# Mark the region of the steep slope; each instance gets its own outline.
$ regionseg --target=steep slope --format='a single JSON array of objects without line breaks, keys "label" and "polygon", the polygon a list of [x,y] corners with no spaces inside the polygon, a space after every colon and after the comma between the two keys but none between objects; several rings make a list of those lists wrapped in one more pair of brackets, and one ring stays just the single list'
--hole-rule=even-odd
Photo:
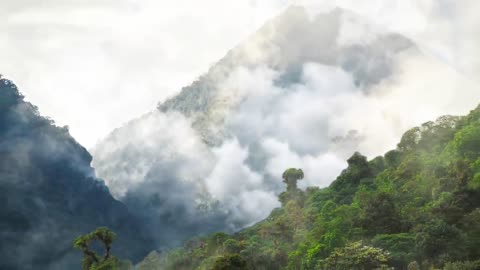
[{"label": "steep slope", "polygon": [[[239,91],[232,86],[225,84],[229,79],[239,68],[244,67],[251,69],[265,67],[279,73],[274,82],[279,87],[286,88],[302,82],[302,77],[305,72],[304,64],[313,63],[339,68],[352,75],[354,84],[362,91],[368,92],[371,86],[390,76],[392,72],[399,53],[408,51],[419,53],[414,43],[405,37],[394,33],[382,33],[377,36],[373,29],[355,29],[350,23],[367,24],[362,19],[347,11],[340,9],[336,9],[331,12],[310,17],[305,8],[298,6],[292,6],[279,16],[268,22],[246,41],[233,49],[204,75],[191,85],[183,88],[178,95],[160,104],[158,108],[163,112],[178,111],[188,117],[193,117],[193,125],[199,132],[208,145],[218,145],[229,135],[223,126],[229,113],[243,101],[251,93]],[[347,40],[344,31],[366,31],[366,35],[372,35],[371,40]]]},{"label": "steep slope", "polygon": [[145,256],[147,251],[152,248],[151,244],[142,233],[141,225],[129,212],[126,207],[111,196],[108,189],[100,179],[96,178],[94,170],[90,165],[92,156],[70,136],[66,127],[61,128],[54,125],[52,120],[40,116],[36,107],[25,101],[15,85],[10,81],[0,78],[0,255],[0,269],[10,270],[47,269],[79,269],[81,260],[80,252],[72,250],[72,242],[75,237],[90,231],[99,226],[107,226],[118,232],[118,247],[112,251],[120,256],[136,261]]},{"label": "steep slope", "polygon": [[405,129],[441,115],[466,113],[465,108],[480,100],[480,92],[465,86],[463,78],[450,68],[424,55],[412,41],[405,37],[379,29],[348,11],[339,9],[311,16],[303,7],[291,7],[268,23],[244,42],[232,50],[206,73],[175,96],[158,105],[158,109],[115,130],[95,148],[93,164],[99,176],[105,180],[113,195],[143,219],[155,236],[158,247],[174,245],[191,236],[216,230],[235,231],[264,218],[278,205],[277,196],[284,188],[277,180],[284,166],[302,167],[307,175],[311,176],[303,185],[327,186],[346,165],[345,159],[357,149],[368,156],[377,155],[393,147]]},{"label": "steep slope", "polygon": [[[183,247],[164,254],[152,253],[138,266],[142,269],[350,269],[392,269],[387,266],[397,269],[459,269],[474,270],[480,267],[480,154],[480,106],[465,117],[446,116],[407,131],[403,136],[396,149],[369,161],[359,153],[355,153],[348,161],[348,166],[328,188],[308,187],[306,191],[296,190],[287,191],[280,196],[282,207],[275,209],[268,218],[233,235],[220,233],[187,241]],[[247,263],[239,268],[239,262]]]}]

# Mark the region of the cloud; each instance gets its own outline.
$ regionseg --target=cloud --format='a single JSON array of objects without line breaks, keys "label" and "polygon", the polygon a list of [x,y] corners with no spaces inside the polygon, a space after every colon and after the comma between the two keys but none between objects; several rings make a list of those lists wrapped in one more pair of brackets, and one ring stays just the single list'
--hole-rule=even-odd
[{"label": "cloud", "polygon": [[480,8],[480,2],[473,0],[467,0],[460,2],[453,0],[391,0],[387,1],[377,0],[368,1],[342,0],[329,1],[323,0],[301,0],[297,3],[308,6],[312,14],[323,12],[339,7],[351,10],[369,20],[372,24],[387,30],[400,33],[414,40],[422,49],[426,53],[461,72],[473,79],[477,80],[480,70],[480,62],[478,56],[480,44],[480,21],[475,11]]},{"label": "cloud", "polygon": [[[242,87],[251,88],[250,80],[259,81],[258,93],[244,96],[241,105],[234,111],[229,112],[226,122],[227,133],[238,137],[241,143],[249,144],[268,138],[274,138],[280,142],[286,142],[292,151],[302,156],[331,152],[345,159],[356,150],[373,157],[394,148],[403,132],[414,126],[446,114],[460,115],[466,113],[480,102],[480,94],[477,83],[467,78],[450,67],[413,49],[407,52],[399,54],[392,66],[392,75],[379,83],[368,88],[368,92],[354,85],[355,76],[339,68],[315,63],[308,63],[303,66],[303,74],[300,82],[286,87],[275,86],[275,81],[281,74],[271,77],[275,72],[262,67],[250,71],[249,79],[245,70],[241,68],[242,77],[234,73],[227,81],[229,85],[236,85],[235,92],[243,92]],[[349,134],[355,136],[349,139]]]},{"label": "cloud", "polygon": [[334,180],[339,172],[346,167],[346,161],[342,159],[337,155],[333,153],[323,153],[316,156],[309,155],[301,156],[297,153],[291,150],[288,143],[282,142],[272,138],[268,138],[263,141],[262,146],[265,152],[271,157],[268,162],[265,169],[270,174],[280,180],[284,169],[293,167],[296,168],[302,168],[306,176],[305,180],[300,183],[300,187],[303,188],[313,186],[325,187],[329,185],[333,178]]},{"label": "cloud", "polygon": [[[205,181],[208,192],[212,195],[214,199],[218,199],[223,206],[229,211],[230,218],[242,226],[249,223],[257,221],[266,216],[274,208],[280,205],[274,191],[270,190],[266,187],[261,174],[252,170],[245,162],[249,154],[247,149],[241,147],[237,140],[225,142],[221,147],[212,150],[216,158],[216,164],[210,174]],[[234,227],[232,229],[239,229]]]},{"label": "cloud", "polygon": [[190,120],[178,113],[165,113],[155,112],[145,115],[139,120],[131,122],[124,127],[115,131],[107,142],[96,149],[94,162],[98,174],[104,178],[112,193],[126,204],[136,215],[140,216],[150,230],[160,248],[175,245],[188,238],[196,235],[219,230],[234,231],[267,215],[271,209],[279,205],[275,191],[270,189],[264,181],[262,174],[251,169],[245,163],[249,155],[248,151],[235,140],[230,141],[217,148],[211,149],[204,144],[199,135],[191,126]]},{"label": "cloud", "polygon": [[158,102],[176,93],[239,42],[244,39],[266,19],[279,11],[288,1],[243,1],[227,2],[219,0],[194,1],[190,0],[171,1],[91,0],[71,0],[23,1],[8,0],[0,2],[0,31],[4,33],[0,39],[0,72],[17,82],[29,100],[38,105],[42,113],[53,118],[61,125],[69,125],[73,135],[85,146],[91,147],[113,129],[132,119],[153,109]]},{"label": "cloud", "polygon": [[104,177],[111,191],[116,197],[121,198],[126,194],[127,190],[140,185],[147,180],[153,168],[171,163],[172,167],[166,167],[160,172],[160,176],[172,177],[179,181],[188,181],[194,183],[193,180],[208,173],[213,165],[211,152],[203,143],[197,133],[191,126],[191,122],[180,113],[171,113],[165,114],[154,112],[143,116],[140,121],[132,121],[123,128],[115,130],[110,138],[106,143],[99,146],[95,151],[95,164],[98,173]]}]

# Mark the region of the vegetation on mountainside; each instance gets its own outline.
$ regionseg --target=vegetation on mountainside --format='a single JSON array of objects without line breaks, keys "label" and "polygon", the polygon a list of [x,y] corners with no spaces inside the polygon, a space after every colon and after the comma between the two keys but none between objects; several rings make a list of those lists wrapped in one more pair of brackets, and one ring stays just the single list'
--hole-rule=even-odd
[{"label": "vegetation on mountainside", "polygon": [[[348,161],[348,166],[328,188],[309,187],[305,192],[297,188],[297,181],[304,178],[302,169],[289,168],[282,175],[288,190],[278,196],[283,206],[274,210],[267,219],[234,235],[219,233],[187,241],[183,247],[162,255],[155,253],[149,255],[150,264],[145,262],[138,266],[142,269],[364,269],[463,269],[467,270],[480,269],[480,146],[480,106],[464,118],[442,117],[436,122],[428,122],[405,133],[396,149],[369,161],[359,153],[355,153]],[[84,252],[84,269],[118,269],[118,261],[108,253],[115,235],[106,228],[100,228],[95,231],[75,239],[75,246]],[[105,246],[105,254],[102,258],[89,248],[96,239]]]},{"label": "vegetation on mountainside", "polygon": [[182,247],[161,256],[161,269],[410,269],[480,269],[480,172],[480,107],[465,117],[442,117],[438,121],[426,123],[405,133],[397,149],[369,161],[359,153],[355,153],[348,161],[348,166],[328,188],[311,187],[303,191],[296,188],[296,181],[304,177],[300,170],[288,169],[283,176],[288,190],[280,195],[282,207],[274,210],[267,219],[234,235],[220,233],[190,240]]}]

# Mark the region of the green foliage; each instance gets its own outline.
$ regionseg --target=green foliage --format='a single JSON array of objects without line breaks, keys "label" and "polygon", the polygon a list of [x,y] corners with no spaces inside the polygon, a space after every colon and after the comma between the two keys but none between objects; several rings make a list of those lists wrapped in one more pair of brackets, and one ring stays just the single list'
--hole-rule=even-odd
[{"label": "green foliage", "polygon": [[282,174],[288,189],[279,196],[282,207],[274,210],[268,218],[233,235],[215,234],[190,241],[182,248],[168,253],[165,257],[168,262],[162,269],[230,269],[279,269],[302,270],[333,269],[400,269],[419,270],[442,269],[480,269],[476,260],[480,260],[480,135],[480,107],[469,115],[462,118],[447,116],[408,131],[404,136],[396,149],[370,161],[358,152],[348,159],[348,166],[328,188],[309,187],[305,192],[297,188],[297,181],[304,177],[302,170],[291,168]]},{"label": "green foliage", "polygon": [[402,221],[395,205],[393,197],[389,193],[383,192],[357,192],[358,204],[360,208],[359,219],[359,223],[365,231],[367,233],[371,235],[387,233],[396,233],[402,231]]},{"label": "green foliage", "polygon": [[388,267],[387,263],[389,259],[389,253],[381,249],[363,245],[361,241],[347,244],[344,248],[335,249],[335,251],[319,263],[320,269],[331,270],[329,269],[342,270],[360,270],[381,269],[385,269]]},{"label": "green foliage", "polygon": [[445,264],[444,270],[476,270],[480,269],[480,261],[465,261],[463,262],[455,262],[451,263],[451,262]]},{"label": "green foliage", "polygon": [[407,267],[407,270],[420,270],[420,266],[417,261],[413,261],[409,263]]},{"label": "green foliage", "polygon": [[480,126],[477,122],[469,125],[465,127],[456,134],[452,142],[452,145],[454,149],[459,155],[467,157],[472,157],[477,156],[480,151]]},{"label": "green foliage", "polygon": [[240,255],[236,254],[226,254],[226,255],[219,257],[215,262],[213,266],[212,270],[240,270],[247,269],[247,262]]},{"label": "green foliage", "polygon": [[297,190],[297,181],[302,179],[304,178],[304,174],[302,170],[303,169],[288,168],[282,175],[283,180],[284,178],[284,183],[288,184],[287,185],[287,191],[292,191]]},{"label": "green foliage", "polygon": [[347,160],[348,164],[348,168],[342,172],[340,176],[331,184],[330,188],[335,192],[331,195],[335,195],[335,201],[342,203],[351,203],[356,192],[357,192],[360,185],[365,185],[367,186],[371,184],[373,180],[373,171],[368,162],[366,157],[357,152],[351,157]]},{"label": "green foliage", "polygon": [[295,201],[301,204],[303,204],[305,199],[305,195],[304,192],[299,189],[291,189],[288,191],[284,192],[279,195],[279,200],[282,204],[282,206],[286,206],[289,201]]},{"label": "green foliage", "polygon": [[[119,270],[120,261],[114,257],[110,253],[112,244],[116,237],[115,233],[114,233],[105,227],[100,227],[94,231],[84,235],[78,236],[74,241],[74,247],[82,251],[83,252],[82,267],[83,270]],[[91,247],[95,241],[99,242],[103,245],[104,249],[104,256],[99,256]]]},{"label": "green foliage", "polygon": [[390,265],[394,266],[395,268],[402,269],[411,264],[411,267],[413,267],[413,262],[417,264],[414,260],[416,259],[415,246],[415,235],[411,233],[399,233],[397,234],[380,234],[375,236],[372,240],[372,245],[380,248],[384,250],[388,250],[390,253]]},{"label": "green foliage", "polygon": [[228,239],[223,243],[224,249],[226,253],[237,253],[241,251],[242,249],[242,243],[234,239]]}]

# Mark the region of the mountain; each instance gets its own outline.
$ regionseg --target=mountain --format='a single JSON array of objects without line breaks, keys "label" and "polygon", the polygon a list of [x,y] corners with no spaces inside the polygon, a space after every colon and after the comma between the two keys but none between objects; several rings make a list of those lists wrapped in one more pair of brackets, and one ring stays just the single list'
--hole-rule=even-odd
[{"label": "mountain", "polygon": [[[244,93],[224,83],[240,68],[255,69],[261,67],[266,67],[279,73],[274,80],[275,85],[284,88],[300,83],[305,72],[305,63],[315,63],[327,66],[338,67],[347,72],[352,74],[354,83],[362,91],[369,91],[369,87],[378,83],[391,75],[394,63],[401,52],[419,52],[414,43],[406,37],[393,33],[382,33],[368,41],[360,40],[353,41],[343,40],[342,31],[351,26],[349,23],[367,24],[360,18],[347,10],[336,9],[328,13],[317,15],[311,19],[306,9],[300,6],[291,6],[284,13],[268,22],[247,40],[232,50],[203,76],[202,76],[191,85],[183,88],[179,94],[158,105],[158,109],[163,112],[177,111],[188,117],[192,118],[193,126],[200,134],[208,145],[220,145],[224,139],[230,135],[224,126],[228,114],[243,101],[248,93]],[[361,31],[360,27],[350,31]],[[374,31],[369,29],[363,31]]]},{"label": "mountain", "polygon": [[348,166],[328,188],[309,187],[304,191],[291,188],[279,196],[282,206],[274,210],[265,220],[234,234],[216,233],[206,237],[198,237],[187,241],[183,247],[161,254],[153,252],[139,265],[140,269],[340,269],[459,269],[474,270],[480,268],[480,253],[478,247],[480,243],[480,106],[463,117],[445,116],[409,130],[403,136],[396,149],[370,160],[358,152],[348,159]]},{"label": "mountain", "polygon": [[120,256],[137,261],[146,255],[154,247],[144,233],[141,225],[122,203],[113,198],[103,181],[97,178],[93,169],[90,165],[92,158],[90,154],[70,136],[67,127],[56,127],[51,119],[42,117],[35,106],[25,101],[15,85],[10,81],[0,77],[0,255],[0,269],[10,270],[47,269],[79,269],[81,260],[81,252],[73,249],[73,239],[100,226],[107,226],[118,232],[118,247],[112,251]]},{"label": "mountain", "polygon": [[104,179],[112,194],[140,218],[153,236],[158,249],[174,246],[193,236],[215,231],[233,232],[264,219],[279,203],[276,196],[285,189],[278,179],[286,166],[302,167],[309,177],[300,186],[328,186],[347,165],[345,159],[357,150],[369,156],[375,156],[393,147],[406,129],[443,114],[460,114],[480,99],[480,92],[473,88],[466,87],[464,79],[454,70],[423,53],[415,43],[408,38],[373,25],[348,10],[339,9],[312,15],[303,7],[293,6],[271,20],[246,40],[230,51],[203,75],[176,95],[159,104],[155,110],[116,129],[93,149],[93,164],[100,178]]}]

